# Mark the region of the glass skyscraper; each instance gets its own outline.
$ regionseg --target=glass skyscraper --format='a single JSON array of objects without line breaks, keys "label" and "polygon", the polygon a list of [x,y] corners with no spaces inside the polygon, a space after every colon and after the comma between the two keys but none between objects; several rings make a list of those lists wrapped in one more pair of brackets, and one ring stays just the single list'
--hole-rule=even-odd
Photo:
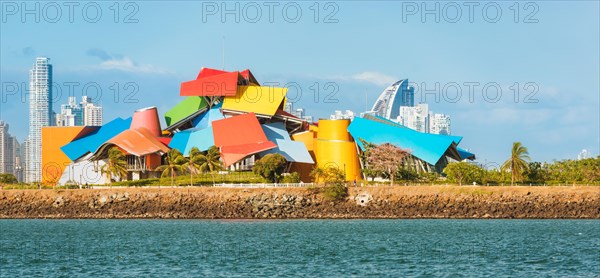
[{"label": "glass skyscraper", "polygon": [[386,88],[376,101],[371,110],[373,112],[377,115],[394,121],[399,115],[400,111],[400,106],[414,106],[414,88],[408,85],[408,79],[404,79],[396,82]]},{"label": "glass skyscraper", "polygon": [[42,127],[53,125],[52,92],[52,66],[49,62],[50,59],[45,57],[38,57],[29,73],[29,130],[27,154],[27,172],[24,174],[25,178],[25,182],[37,182],[41,181],[42,168],[41,161]]}]

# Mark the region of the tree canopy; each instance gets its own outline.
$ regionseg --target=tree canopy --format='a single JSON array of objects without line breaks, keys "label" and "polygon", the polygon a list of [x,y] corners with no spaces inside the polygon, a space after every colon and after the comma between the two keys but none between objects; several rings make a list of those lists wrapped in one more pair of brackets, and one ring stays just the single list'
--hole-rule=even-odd
[{"label": "tree canopy", "polygon": [[252,169],[254,173],[259,175],[266,179],[270,182],[277,182],[281,176],[285,169],[287,162],[283,156],[279,154],[268,154],[256,161]]}]

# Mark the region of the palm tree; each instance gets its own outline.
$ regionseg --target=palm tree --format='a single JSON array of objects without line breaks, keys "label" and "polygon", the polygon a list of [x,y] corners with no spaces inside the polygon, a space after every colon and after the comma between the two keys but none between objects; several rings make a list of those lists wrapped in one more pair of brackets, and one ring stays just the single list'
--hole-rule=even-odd
[{"label": "palm tree", "polygon": [[109,184],[112,183],[112,177],[118,177],[120,181],[127,176],[127,163],[124,155],[119,148],[112,146],[108,151],[108,158],[106,164],[102,166],[101,172],[108,176]]},{"label": "palm tree", "polygon": [[186,160],[186,162],[183,166],[189,171],[190,175],[190,186],[193,186],[193,176],[194,172],[198,172],[199,171],[201,166],[201,162],[205,156],[204,155],[197,147],[193,147],[190,151],[189,156]]},{"label": "palm tree", "polygon": [[185,160],[183,156],[179,150],[175,149],[170,149],[167,153],[165,160],[165,164],[160,166],[156,168],[156,171],[162,171],[161,178],[166,177],[164,176],[171,175],[171,186],[174,186],[174,178],[177,172],[183,172]]},{"label": "palm tree", "polygon": [[511,156],[501,167],[501,171],[506,171],[510,170],[511,174],[511,185],[515,185],[514,184],[515,179],[522,179],[523,172],[528,169],[528,163],[527,163],[530,159],[527,147],[523,146],[521,142],[514,142],[513,144]]},{"label": "palm tree", "polygon": [[204,172],[208,171],[211,172],[219,170],[223,169],[222,168],[222,164],[220,160],[220,153],[219,149],[215,146],[211,146],[207,152],[205,153],[207,154],[201,154],[199,157],[200,168],[199,166],[200,171]]}]

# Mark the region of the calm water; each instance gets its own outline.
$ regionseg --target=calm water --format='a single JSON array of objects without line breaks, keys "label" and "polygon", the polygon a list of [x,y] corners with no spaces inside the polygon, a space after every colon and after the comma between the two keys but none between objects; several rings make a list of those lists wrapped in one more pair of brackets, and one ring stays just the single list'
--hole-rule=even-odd
[{"label": "calm water", "polygon": [[596,277],[600,276],[600,220],[358,220],[220,221],[187,220],[0,220],[0,277],[42,276],[171,276],[274,276],[408,276],[531,276]]}]

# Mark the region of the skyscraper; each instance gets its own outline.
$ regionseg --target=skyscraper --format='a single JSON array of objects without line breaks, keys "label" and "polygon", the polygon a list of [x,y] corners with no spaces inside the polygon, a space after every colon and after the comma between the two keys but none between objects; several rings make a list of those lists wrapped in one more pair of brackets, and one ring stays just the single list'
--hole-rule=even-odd
[{"label": "skyscraper", "polygon": [[56,126],[81,126],[84,124],[83,113],[83,109],[78,105],[76,101],[76,97],[70,96],[67,104],[63,104],[59,107],[61,107],[60,113],[56,115]]},{"label": "skyscraper", "polygon": [[41,133],[42,127],[51,126],[53,122],[52,98],[52,66],[49,62],[49,58],[43,57],[38,57],[33,67],[29,73],[29,130],[27,154],[27,171],[25,174],[25,182],[39,182],[41,178],[42,165],[41,164]]},{"label": "skyscraper", "polygon": [[0,122],[0,173],[6,173],[13,174],[15,169],[14,170],[15,162],[14,145],[15,139],[9,133],[9,125],[1,120]]},{"label": "skyscraper", "polygon": [[428,106],[428,104],[421,103],[414,106],[401,106],[399,110],[399,115],[396,120],[399,123],[405,126],[423,133],[430,133],[430,116]]},{"label": "skyscraper", "polygon": [[450,116],[444,114],[438,113],[430,113],[430,133],[435,134],[447,135],[451,135],[451,127]]},{"label": "skyscraper", "polygon": [[395,120],[399,116],[400,106],[414,106],[414,88],[408,85],[408,78],[394,83],[385,89],[376,101],[371,110],[374,114],[391,120]]},{"label": "skyscraper", "polygon": [[88,126],[102,126],[102,107],[98,106],[93,103],[91,98],[87,96],[83,96],[83,99],[81,103],[81,108],[83,111],[83,125]]}]

